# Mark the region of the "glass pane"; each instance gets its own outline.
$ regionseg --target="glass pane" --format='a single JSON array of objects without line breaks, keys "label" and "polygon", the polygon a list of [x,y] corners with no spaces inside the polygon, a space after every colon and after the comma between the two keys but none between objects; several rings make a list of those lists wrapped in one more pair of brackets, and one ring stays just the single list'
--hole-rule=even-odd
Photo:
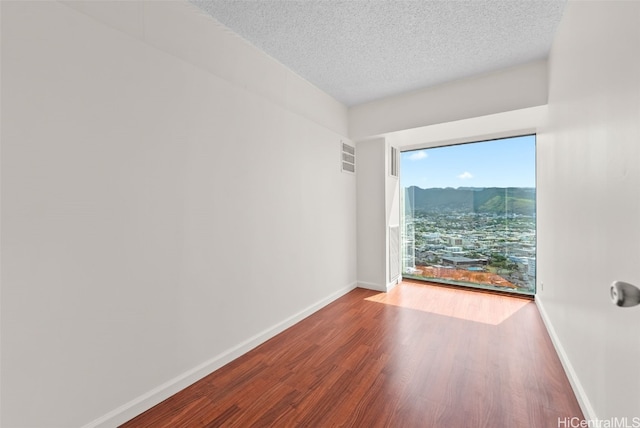
[{"label": "glass pane", "polygon": [[534,135],[404,152],[401,157],[403,277],[526,294],[535,294],[536,238],[535,139]]}]

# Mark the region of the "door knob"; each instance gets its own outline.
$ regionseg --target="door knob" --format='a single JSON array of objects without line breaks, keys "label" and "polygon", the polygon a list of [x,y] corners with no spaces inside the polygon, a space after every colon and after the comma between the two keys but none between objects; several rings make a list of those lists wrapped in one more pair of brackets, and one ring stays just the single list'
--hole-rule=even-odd
[{"label": "door knob", "polygon": [[620,281],[616,281],[611,284],[610,291],[610,295],[612,302],[618,306],[624,307],[628,307],[635,306],[640,304],[640,289],[633,285],[625,282]]}]

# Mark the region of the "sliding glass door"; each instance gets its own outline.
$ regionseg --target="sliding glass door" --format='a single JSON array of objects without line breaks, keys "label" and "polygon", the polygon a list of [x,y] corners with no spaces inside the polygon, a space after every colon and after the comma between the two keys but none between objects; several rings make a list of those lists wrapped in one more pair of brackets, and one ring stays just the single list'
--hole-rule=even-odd
[{"label": "sliding glass door", "polygon": [[402,152],[401,160],[403,277],[524,294],[535,294],[536,253],[535,135]]}]

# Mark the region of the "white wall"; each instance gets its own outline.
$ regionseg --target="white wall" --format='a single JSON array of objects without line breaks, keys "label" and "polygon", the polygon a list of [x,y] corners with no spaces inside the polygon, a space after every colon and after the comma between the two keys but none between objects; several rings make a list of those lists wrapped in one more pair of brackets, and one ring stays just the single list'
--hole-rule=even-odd
[{"label": "white wall", "polygon": [[357,148],[357,261],[358,283],[359,287],[380,291],[388,291],[398,283],[390,278],[389,245],[389,227],[399,225],[399,196],[398,179],[389,175],[388,169],[390,164],[390,145],[383,137],[359,142]]},{"label": "white wall", "polygon": [[462,79],[435,87],[374,101],[353,107],[349,111],[349,134],[353,139],[358,140],[398,131],[506,112],[544,105],[547,101],[547,61],[541,60],[532,63],[466,79]]},{"label": "white wall", "polygon": [[340,173],[340,143],[346,133],[346,108],[182,2],[3,2],[2,7],[2,177],[1,425],[8,428],[31,427],[115,426],[221,365],[356,285],[356,176]]},{"label": "white wall", "polygon": [[547,117],[547,105],[534,107],[449,122],[385,134],[386,141],[404,151],[485,140],[512,137],[518,135],[527,135],[536,133],[537,129],[546,123]]},{"label": "white wall", "polygon": [[358,285],[363,288],[367,288],[380,291],[386,291],[386,239],[385,226],[386,222],[385,207],[385,143],[384,139],[375,139],[373,140],[359,142],[357,146],[356,166],[357,170],[357,269]]},{"label": "white wall", "polygon": [[538,134],[538,299],[554,339],[589,418],[640,417],[640,308],[618,308],[609,302],[609,285],[614,279],[640,284],[640,2],[568,2],[550,57],[549,127]]}]

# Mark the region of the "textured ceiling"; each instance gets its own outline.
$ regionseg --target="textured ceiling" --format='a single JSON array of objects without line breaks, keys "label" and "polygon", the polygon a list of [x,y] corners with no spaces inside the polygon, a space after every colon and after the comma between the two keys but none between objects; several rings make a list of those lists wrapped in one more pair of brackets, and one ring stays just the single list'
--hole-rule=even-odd
[{"label": "textured ceiling", "polygon": [[441,1],[367,0],[189,0],[245,39],[340,101],[349,106],[458,79],[522,64],[547,57],[555,31],[563,12],[565,0],[448,0]]}]

